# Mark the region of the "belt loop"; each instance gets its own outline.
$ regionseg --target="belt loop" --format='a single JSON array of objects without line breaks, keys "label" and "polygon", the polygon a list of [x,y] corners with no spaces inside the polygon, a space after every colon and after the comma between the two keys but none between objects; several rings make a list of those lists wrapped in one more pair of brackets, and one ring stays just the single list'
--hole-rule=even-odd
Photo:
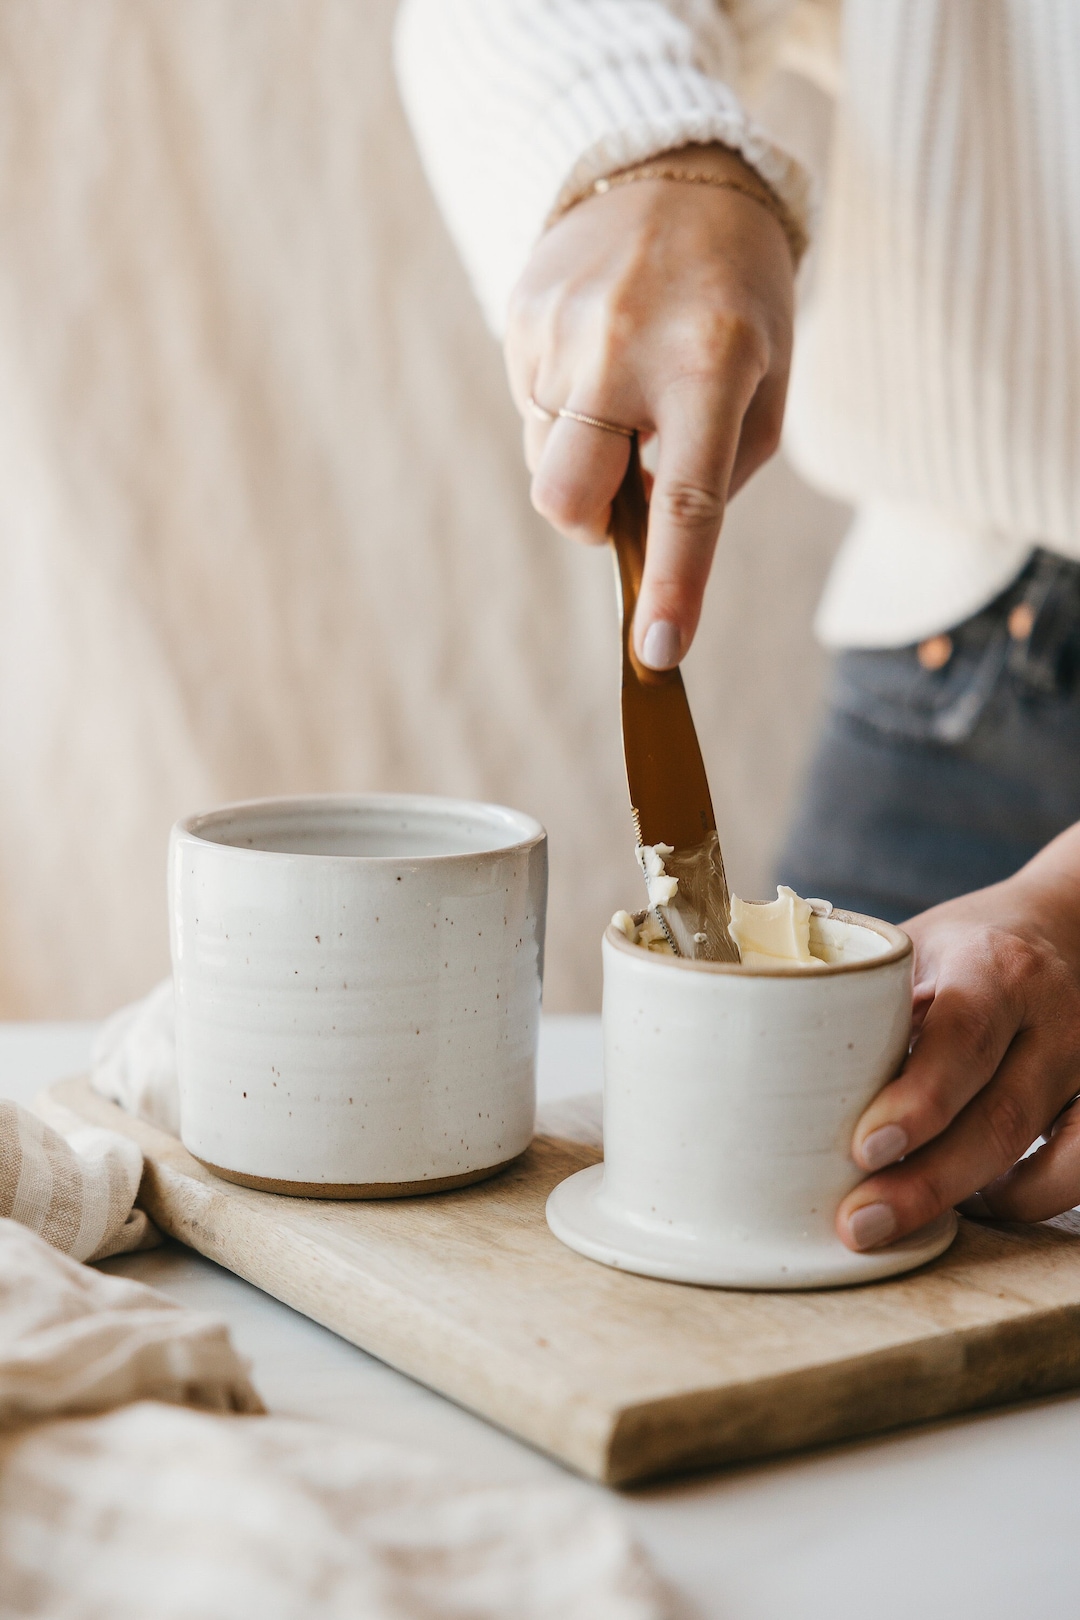
[{"label": "belt loop", "polygon": [[1070,640],[1080,635],[1080,564],[1040,549],[1018,602],[1011,609],[1007,620],[1010,637],[1007,668],[1013,676],[1035,690],[1047,694],[1056,694],[1063,686],[1065,651]]}]

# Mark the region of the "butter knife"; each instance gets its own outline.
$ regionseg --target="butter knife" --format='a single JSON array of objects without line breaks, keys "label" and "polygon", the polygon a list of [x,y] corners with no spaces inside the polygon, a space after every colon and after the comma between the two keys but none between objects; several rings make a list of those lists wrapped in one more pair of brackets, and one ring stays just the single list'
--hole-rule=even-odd
[{"label": "butter knife", "polygon": [[665,871],[678,879],[678,889],[671,903],[653,908],[677,955],[737,963],[739,954],[728,932],[730,901],[707,777],[680,670],[654,671],[641,664],[633,650],[632,629],[644,565],[648,512],[637,441],[633,440],[627,474],[613,504],[609,532],[615,556],[622,643],[621,708],[624,756],[631,809],[638,846],[667,844],[674,850],[665,860]]}]

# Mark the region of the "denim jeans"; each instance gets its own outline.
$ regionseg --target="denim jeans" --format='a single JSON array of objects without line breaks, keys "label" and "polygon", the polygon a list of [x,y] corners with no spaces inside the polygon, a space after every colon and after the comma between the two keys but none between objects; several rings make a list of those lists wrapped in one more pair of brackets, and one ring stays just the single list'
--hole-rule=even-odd
[{"label": "denim jeans", "polygon": [[1006,878],[1080,815],[1080,565],[1038,550],[1017,580],[994,603],[951,631],[952,654],[939,670],[924,668],[916,648],[844,652],[835,661],[826,717],[798,811],[778,866],[778,879],[805,895],[822,896],[840,907],[898,921],[940,901]]}]

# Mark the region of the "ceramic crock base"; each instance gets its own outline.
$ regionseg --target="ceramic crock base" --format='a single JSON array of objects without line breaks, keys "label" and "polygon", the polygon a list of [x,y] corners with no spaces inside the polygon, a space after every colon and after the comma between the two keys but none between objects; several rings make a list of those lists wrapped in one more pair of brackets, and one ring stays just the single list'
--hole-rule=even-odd
[{"label": "ceramic crock base", "polygon": [[938,1257],[951,1243],[959,1226],[955,1213],[950,1210],[926,1227],[889,1247],[866,1253],[853,1253],[836,1238],[798,1251],[729,1240],[721,1236],[694,1240],[676,1232],[650,1229],[598,1203],[603,1181],[603,1163],[573,1174],[551,1191],[546,1208],[547,1223],[558,1240],[590,1259],[637,1274],[699,1285],[751,1290],[785,1290],[852,1286],[903,1273]]},{"label": "ceramic crock base", "polygon": [[348,1184],[312,1183],[255,1176],[219,1166],[194,1153],[196,1160],[216,1176],[235,1184],[256,1190],[295,1197],[331,1200],[357,1200],[401,1198],[439,1193],[466,1187],[496,1176],[521,1158],[519,1154],[490,1166],[450,1176],[400,1182]]}]

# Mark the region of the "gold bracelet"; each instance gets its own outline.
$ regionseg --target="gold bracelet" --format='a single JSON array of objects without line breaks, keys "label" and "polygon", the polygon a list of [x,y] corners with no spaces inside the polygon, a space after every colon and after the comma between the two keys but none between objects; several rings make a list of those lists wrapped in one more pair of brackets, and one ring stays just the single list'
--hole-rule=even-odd
[{"label": "gold bracelet", "polygon": [[757,184],[734,176],[717,175],[704,171],[683,169],[655,162],[647,162],[596,180],[586,195],[602,195],[620,185],[649,180],[668,180],[729,190],[745,196],[767,209],[777,221],[785,236],[796,270],[808,246],[807,233],[786,204],[765,181],[760,180]]}]

